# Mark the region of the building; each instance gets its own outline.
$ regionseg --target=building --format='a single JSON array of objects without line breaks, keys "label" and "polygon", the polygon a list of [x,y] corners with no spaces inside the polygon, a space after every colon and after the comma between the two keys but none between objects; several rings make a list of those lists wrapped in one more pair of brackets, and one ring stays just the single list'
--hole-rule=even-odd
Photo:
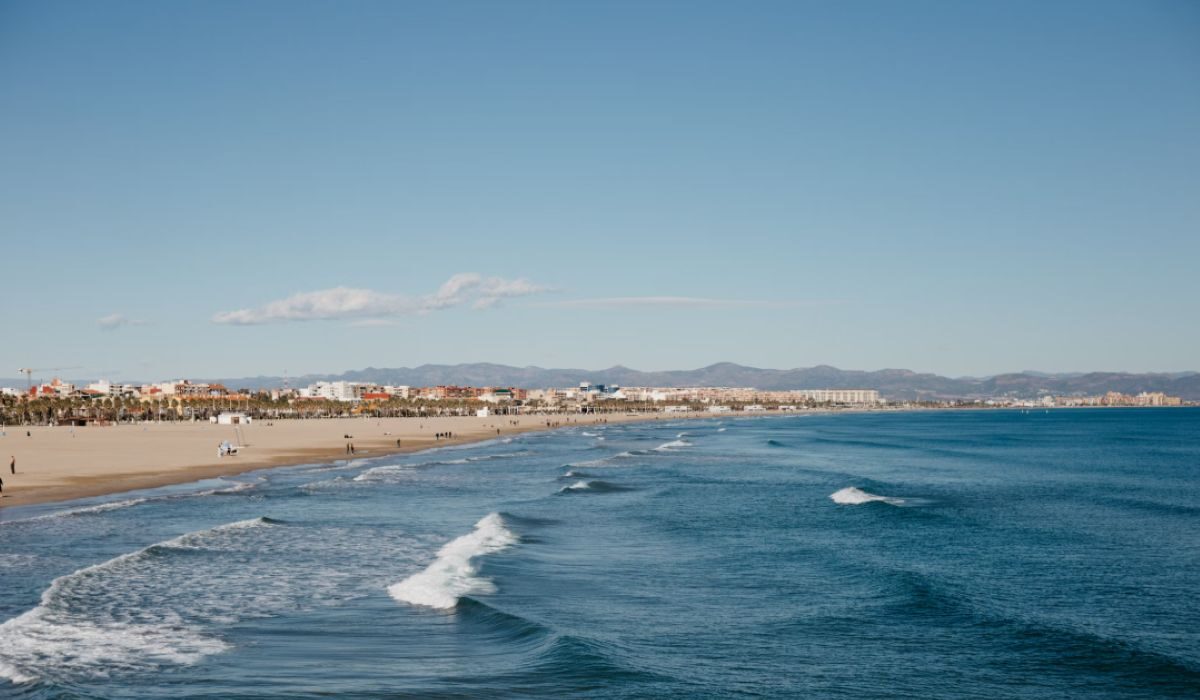
[{"label": "building", "polygon": [[300,398],[314,398],[345,402],[356,401],[361,398],[357,387],[354,383],[342,381],[333,382],[319,381],[299,391]]},{"label": "building", "polygon": [[808,390],[797,390],[790,393],[816,403],[827,403],[865,405],[880,404],[880,399],[878,390],[860,389],[810,389]]},{"label": "building", "polygon": [[241,412],[223,412],[210,419],[211,422],[221,425],[247,425],[252,423],[252,418],[246,414]]}]

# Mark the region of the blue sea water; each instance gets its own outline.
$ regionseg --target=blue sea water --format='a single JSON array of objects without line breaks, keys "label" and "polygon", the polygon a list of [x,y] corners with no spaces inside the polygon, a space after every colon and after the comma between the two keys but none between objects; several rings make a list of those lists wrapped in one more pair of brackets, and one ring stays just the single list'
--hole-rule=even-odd
[{"label": "blue sea water", "polygon": [[1051,698],[1200,697],[1200,411],[1192,409],[885,413],[684,421],[572,428],[417,454],[270,470],[239,477],[69,504],[0,511],[0,696],[26,698],[774,697]]}]

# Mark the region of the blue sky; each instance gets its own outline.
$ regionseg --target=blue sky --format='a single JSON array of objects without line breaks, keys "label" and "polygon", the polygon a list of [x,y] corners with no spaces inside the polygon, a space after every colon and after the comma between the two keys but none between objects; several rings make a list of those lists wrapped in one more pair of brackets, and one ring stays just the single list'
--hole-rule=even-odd
[{"label": "blue sky", "polygon": [[0,3],[0,368],[81,366],[70,375],[137,379],[342,371],[351,368],[474,361],[584,367],[690,368],[725,360],[770,367],[908,368],[957,375],[1026,370],[1200,370],[1200,6],[1190,2],[478,2],[297,2],[50,2]]}]

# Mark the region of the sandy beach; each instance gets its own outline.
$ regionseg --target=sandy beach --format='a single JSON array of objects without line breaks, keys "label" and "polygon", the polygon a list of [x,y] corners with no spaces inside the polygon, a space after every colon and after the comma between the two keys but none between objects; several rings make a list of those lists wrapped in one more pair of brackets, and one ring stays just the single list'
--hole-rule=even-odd
[{"label": "sandy beach", "polygon": [[[552,416],[519,416],[416,418],[349,418],[265,421],[239,426],[204,423],[152,423],[96,427],[6,426],[0,439],[0,478],[4,479],[0,508],[77,499],[232,475],[266,467],[325,462],[347,458],[347,443],[353,443],[356,458],[417,451],[440,445],[459,444],[552,427],[548,423],[562,426],[654,420],[656,416],[629,416],[621,414],[589,415],[572,414]],[[218,445],[224,441],[242,446],[237,455],[218,457]],[[437,440],[436,433],[453,433],[453,438]],[[16,457],[16,475],[10,473],[9,461]]]}]

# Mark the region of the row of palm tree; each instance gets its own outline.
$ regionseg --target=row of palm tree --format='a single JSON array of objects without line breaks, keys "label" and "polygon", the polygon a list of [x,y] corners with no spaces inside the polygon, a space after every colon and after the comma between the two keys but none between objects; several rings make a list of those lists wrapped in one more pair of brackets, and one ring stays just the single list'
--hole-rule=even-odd
[{"label": "row of palm tree", "polygon": [[[353,416],[376,417],[423,417],[473,415],[480,408],[487,407],[497,415],[563,412],[601,414],[658,412],[662,407],[652,402],[624,401],[606,401],[579,405],[555,406],[540,400],[497,404],[491,404],[475,399],[405,399],[397,398],[349,403],[323,399],[297,399],[290,397],[273,397],[265,391],[218,397],[163,397],[142,398],[115,396],[88,397],[84,396],[46,397],[0,396],[0,424],[19,425],[41,425],[75,423],[126,423],[146,421],[185,421],[206,420],[223,412],[232,411],[242,412],[256,419],[308,419]],[[705,411],[706,405],[694,402],[686,407],[693,411]],[[741,409],[743,404],[731,403],[730,408]]]}]

